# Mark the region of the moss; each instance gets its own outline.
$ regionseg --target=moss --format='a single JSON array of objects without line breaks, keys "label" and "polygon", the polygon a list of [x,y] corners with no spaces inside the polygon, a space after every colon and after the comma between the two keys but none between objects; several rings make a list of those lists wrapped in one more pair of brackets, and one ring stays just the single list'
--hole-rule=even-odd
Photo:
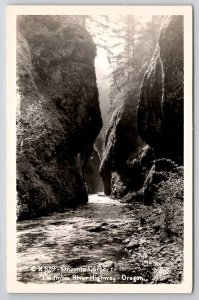
[{"label": "moss", "polygon": [[179,195],[181,195],[183,200],[182,192],[183,190],[183,177],[182,172],[176,164],[170,160],[166,159],[160,159],[154,161],[153,165],[146,177],[143,188],[144,188],[144,203],[148,205],[158,202],[159,203],[168,202],[166,194],[170,194],[170,197],[176,198],[177,196],[176,192],[178,191]]},{"label": "moss", "polygon": [[[137,131],[136,120],[136,108],[137,104],[136,101],[135,96],[130,90],[124,98],[123,101],[113,114],[106,134],[105,144],[105,148],[101,162],[100,173],[102,177],[104,184],[106,196],[111,194],[114,198],[119,198],[123,197],[130,187],[137,189],[136,176],[135,178],[136,168],[136,164],[129,163],[129,159],[132,158],[132,160],[138,156],[139,150],[142,146],[143,143],[139,136]],[[122,190],[120,194],[120,187],[122,187]]]},{"label": "moss", "polygon": [[137,121],[139,132],[144,141],[154,149],[157,157],[166,157],[176,161],[181,164],[183,163],[183,105],[184,97],[183,90],[184,86],[183,69],[183,16],[170,16],[164,25],[161,30],[157,48],[150,62],[147,70],[145,73],[141,87]]},{"label": "moss", "polygon": [[94,63],[96,48],[89,34],[80,24],[80,18],[71,19],[64,16],[47,17],[39,16],[20,16],[17,20],[18,33],[17,48],[17,87],[20,101],[18,106],[17,125],[17,176],[18,210],[19,218],[29,218],[50,213],[65,207],[85,202],[88,198],[84,175],[85,166],[92,151],[94,141],[102,126],[101,116],[99,106]]}]

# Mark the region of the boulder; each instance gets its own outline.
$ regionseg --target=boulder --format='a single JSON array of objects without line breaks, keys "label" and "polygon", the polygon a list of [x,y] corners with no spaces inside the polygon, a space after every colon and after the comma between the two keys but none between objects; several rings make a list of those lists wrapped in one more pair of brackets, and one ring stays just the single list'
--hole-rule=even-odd
[{"label": "boulder", "polygon": [[[181,184],[183,180],[183,176],[181,170],[179,172],[179,167],[172,161],[170,159],[166,159],[162,158],[164,159],[158,159],[153,161],[153,164],[150,170],[146,175],[145,180],[143,186],[143,199],[145,204],[149,205],[153,203],[154,202],[164,202],[166,201],[165,196],[165,194],[170,192],[170,196],[171,195],[176,198],[176,192],[178,191],[180,196],[183,189],[183,188]],[[167,186],[168,182],[173,182],[173,179],[175,183],[173,187]],[[176,189],[176,187],[179,187],[179,190]]]},{"label": "boulder", "polygon": [[152,279],[154,283],[173,283],[174,278],[175,280],[174,274],[172,274],[172,271],[170,267],[160,267],[156,273],[154,275]]},{"label": "boulder", "polygon": [[130,241],[126,246],[127,250],[133,250],[139,248],[140,246],[139,242],[133,239],[133,240]]},{"label": "boulder", "polygon": [[115,264],[113,261],[109,260],[104,262],[103,261],[102,267],[106,269],[109,269],[114,268]]},{"label": "boulder", "polygon": [[102,123],[98,99],[94,61],[96,54],[96,48],[90,36],[82,24],[81,17],[69,16],[17,16],[17,92],[18,96],[17,111],[17,181],[18,219],[25,219],[47,214],[56,210],[86,202],[88,198],[84,175],[86,164],[92,152],[94,142],[101,129]]}]

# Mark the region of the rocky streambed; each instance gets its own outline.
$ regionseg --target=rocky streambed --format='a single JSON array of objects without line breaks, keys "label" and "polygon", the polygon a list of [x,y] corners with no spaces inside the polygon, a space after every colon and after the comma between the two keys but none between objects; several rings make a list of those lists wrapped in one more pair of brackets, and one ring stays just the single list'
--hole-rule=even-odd
[{"label": "rocky streambed", "polygon": [[146,207],[139,203],[129,204],[124,204],[103,195],[96,194],[89,197],[89,202],[77,208],[70,208],[63,212],[30,220],[17,222],[17,277],[20,282],[29,283],[97,283],[101,284],[112,283],[128,284],[139,283],[178,283],[182,280],[183,252],[182,237],[175,235],[168,236],[162,228],[163,207],[159,206],[153,207]]}]

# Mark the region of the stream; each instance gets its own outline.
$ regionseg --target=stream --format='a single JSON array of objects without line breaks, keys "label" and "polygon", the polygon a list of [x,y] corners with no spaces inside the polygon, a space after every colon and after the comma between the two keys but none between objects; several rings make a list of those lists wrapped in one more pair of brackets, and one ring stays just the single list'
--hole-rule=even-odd
[{"label": "stream", "polygon": [[183,244],[181,236],[168,239],[165,235],[164,230],[158,229],[163,216],[163,206],[148,207],[139,203],[125,204],[107,197],[103,194],[89,195],[89,202],[76,208],[69,208],[63,212],[30,220],[17,222],[17,280],[24,283],[97,283],[101,284],[112,283],[177,283],[181,282],[183,270]]},{"label": "stream", "polygon": [[102,194],[90,195],[88,203],[76,208],[71,208],[62,213],[56,213],[46,217],[42,217],[31,220],[22,221],[17,224],[17,265],[18,271],[17,276],[19,281],[27,283],[40,283],[59,282],[72,283],[97,282],[101,283],[120,282],[120,277],[121,269],[115,268],[116,263],[121,265],[124,259],[128,254],[123,249],[122,241],[131,233],[133,223],[135,223],[135,219],[132,212],[127,204],[123,204],[116,200],[111,199]]}]

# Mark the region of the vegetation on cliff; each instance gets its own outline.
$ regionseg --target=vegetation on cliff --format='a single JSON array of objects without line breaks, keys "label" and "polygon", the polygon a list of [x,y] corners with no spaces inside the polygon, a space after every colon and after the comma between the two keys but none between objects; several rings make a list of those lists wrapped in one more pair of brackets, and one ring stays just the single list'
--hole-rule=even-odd
[{"label": "vegetation on cliff", "polygon": [[[93,266],[106,268],[104,275],[110,278],[106,282],[96,281],[100,283],[180,283],[183,277],[183,108],[183,19],[180,15],[163,18],[159,16],[142,17],[132,16],[120,16],[111,19],[105,16],[18,16],[17,23],[17,179],[18,215],[19,220],[37,218],[35,220],[18,222],[18,279],[23,282],[41,283],[42,274],[38,272],[27,272],[27,267],[42,265],[46,258],[46,264],[64,264],[67,268]],[[103,77],[103,71],[95,72],[104,59],[94,64],[96,53],[96,45],[108,53],[106,58],[110,65],[110,71]],[[72,275],[89,276],[98,276],[97,272],[88,270],[69,272],[67,283],[82,283],[80,279],[74,279]],[[95,44],[87,30],[89,21],[93,29]],[[136,282],[122,280],[125,276],[136,277]],[[101,191],[100,175],[103,181],[105,195]],[[39,217],[56,211],[57,213],[40,219]],[[56,269],[53,274],[60,276],[60,270]],[[88,279],[88,283],[94,283],[93,279]],[[92,194],[87,204],[88,194]],[[159,34],[160,24],[163,20],[162,26]],[[24,255],[30,259],[24,261]],[[96,73],[99,79],[96,84]]]},{"label": "vegetation on cliff", "polygon": [[182,164],[183,160],[183,122],[184,80],[184,70],[183,63],[184,59],[183,40],[183,16],[171,16],[164,23],[159,36],[158,45],[145,74],[141,88],[140,99],[138,107],[138,116],[137,120],[139,133],[144,141],[154,149],[158,157],[168,157]]},{"label": "vegetation on cliff", "polygon": [[[166,17],[163,23],[158,40],[158,43],[144,76],[141,86],[139,102],[135,90],[134,81],[132,84],[132,90],[129,91],[126,98],[114,112],[107,131],[105,149],[101,165],[101,175],[104,180],[105,192],[113,197],[120,199],[122,198],[127,200],[132,198],[142,200],[146,203],[151,203],[153,196],[149,195],[155,180],[160,182],[165,180],[164,174],[158,174],[165,171],[167,173],[167,166],[166,162],[170,159],[181,165],[183,158],[183,75],[183,18],[179,16]],[[158,158],[162,163],[162,170],[158,173],[153,169]],[[145,142],[149,146],[144,145]]]},{"label": "vegetation on cliff", "polygon": [[94,60],[96,53],[96,48],[89,34],[81,24],[81,19],[67,16],[19,16],[17,20],[17,88],[19,101],[18,105],[17,128],[17,172],[18,218],[28,218],[51,212],[55,210],[87,201],[88,197],[84,176],[84,169],[93,149],[93,143],[100,130],[102,125],[94,65]]}]

